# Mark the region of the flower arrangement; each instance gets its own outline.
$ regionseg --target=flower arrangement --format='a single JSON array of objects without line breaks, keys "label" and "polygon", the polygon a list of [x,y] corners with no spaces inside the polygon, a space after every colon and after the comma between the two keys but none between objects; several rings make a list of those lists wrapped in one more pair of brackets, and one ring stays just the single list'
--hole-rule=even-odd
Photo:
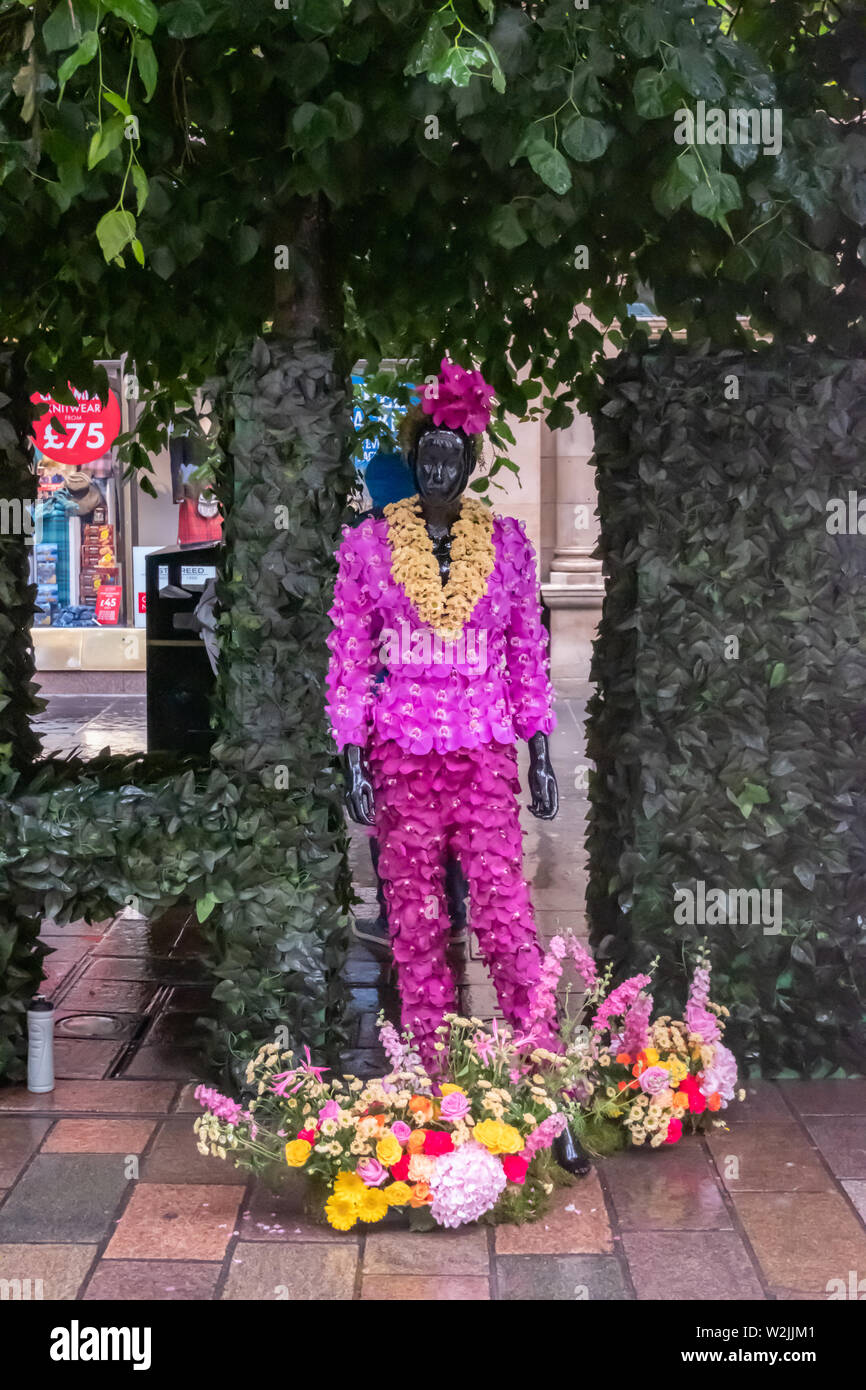
[{"label": "flower arrangement", "polygon": [[600,979],[594,961],[575,938],[555,937],[551,943],[533,999],[534,1018],[550,1019],[565,958],[570,954],[587,988],[576,1012],[566,1006],[561,1027],[564,1049],[553,1065],[558,1074],[563,1108],[585,1148],[600,1156],[629,1144],[655,1147],[679,1142],[684,1132],[701,1130],[707,1123],[727,1127],[719,1114],[743,1090],[737,1091],[737,1062],[722,1040],[727,1009],[709,1001],[709,962],[702,956],[695,968],[682,1021],[665,1015],[652,1020],[651,975],[637,974],[610,990],[610,970]]},{"label": "flower arrangement", "polygon": [[456,641],[478,601],[484,596],[495,561],[492,512],[481,502],[464,497],[459,517],[452,528],[451,567],[447,584],[443,586],[438,565],[417,496],[386,505],[384,510],[388,525],[388,540],[392,555],[392,575],[401,585],[422,620],[443,638]]},{"label": "flower arrangement", "polygon": [[[413,1226],[454,1228],[473,1221],[522,1222],[542,1215],[555,1185],[573,1180],[554,1161],[552,1146],[568,1123],[589,1152],[603,1156],[627,1145],[669,1146],[707,1123],[725,1126],[720,1114],[737,1095],[737,1062],[722,1040],[728,1010],[709,1001],[710,967],[703,957],[696,964],[682,1021],[665,1015],[654,1019],[650,974],[638,974],[611,988],[610,967],[602,976],[585,948],[572,935],[553,938],[531,998],[531,1023],[525,1032],[447,1013],[433,1045],[441,1063],[435,1076],[422,1063],[411,1037],[379,1018],[379,1037],[391,1068],[383,1078],[325,1077],[327,1069],[313,1064],[308,1047],[302,1060],[267,1043],[248,1064],[246,1079],[251,1096],[246,1106],[201,1085],[195,1094],[206,1112],[195,1121],[199,1149],[265,1175],[302,1171],[329,1224],[340,1231],[383,1220],[394,1208],[409,1212]],[[570,956],[585,985],[574,1008],[571,986],[563,1003],[556,1003],[564,965]],[[557,1048],[539,1045],[550,1040],[552,1027],[560,1028]]]},{"label": "flower arrangement", "polygon": [[438,1032],[448,1080],[435,1081],[424,1069],[409,1037],[380,1019],[380,1039],[393,1068],[387,1076],[366,1081],[352,1076],[325,1080],[323,1068],[312,1065],[308,1048],[302,1061],[268,1043],[248,1065],[246,1080],[255,1093],[247,1108],[202,1085],[195,1093],[206,1112],[195,1121],[199,1149],[261,1173],[287,1168],[302,1170],[321,1200],[326,1220],[338,1231],[383,1220],[391,1208],[407,1209],[416,1225],[455,1227],[477,1220],[520,1221],[539,1216],[556,1184],[570,1181],[551,1159],[550,1147],[567,1122],[543,1075],[553,1054],[529,1047],[496,1022],[487,1031],[479,1019],[447,1015]]}]

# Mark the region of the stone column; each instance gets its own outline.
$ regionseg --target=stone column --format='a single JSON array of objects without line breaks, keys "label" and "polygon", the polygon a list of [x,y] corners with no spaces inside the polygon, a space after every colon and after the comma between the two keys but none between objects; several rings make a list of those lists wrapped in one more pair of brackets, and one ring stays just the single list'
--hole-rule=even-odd
[{"label": "stone column", "polygon": [[589,417],[581,415],[566,430],[546,431],[542,451],[554,454],[555,497],[554,501],[555,543],[547,581],[542,586],[543,598],[551,610],[551,675],[558,692],[564,695],[580,695],[588,692],[590,648],[599,616],[604,592],[601,561],[592,557],[598,538],[595,479],[591,460],[593,449],[593,431]]}]

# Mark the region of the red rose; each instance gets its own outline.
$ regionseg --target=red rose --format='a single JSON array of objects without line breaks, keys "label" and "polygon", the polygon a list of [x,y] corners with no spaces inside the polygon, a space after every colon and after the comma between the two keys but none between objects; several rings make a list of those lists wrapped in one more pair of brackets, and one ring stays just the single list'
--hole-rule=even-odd
[{"label": "red rose", "polygon": [[672,1118],[669,1122],[665,1143],[674,1143],[679,1141],[682,1135],[682,1124],[680,1120],[676,1118]]},{"label": "red rose", "polygon": [[529,1165],[529,1159],[524,1158],[517,1154],[502,1156],[502,1166],[508,1181],[523,1185]]},{"label": "red rose", "polygon": [[426,1134],[423,1152],[426,1155],[436,1157],[452,1151],[454,1147],[451,1135],[443,1131],[435,1131],[429,1130]]},{"label": "red rose", "polygon": [[315,1145],[317,1138],[317,1132],[315,1128],[303,1129],[299,1131],[297,1138],[308,1142],[312,1145]]},{"label": "red rose", "polygon": [[390,1171],[392,1176],[395,1181],[406,1181],[408,1177],[410,1158],[409,1154],[405,1153],[398,1162],[390,1167]]},{"label": "red rose", "polygon": [[700,1091],[701,1076],[687,1075],[680,1083],[679,1089],[688,1097],[690,1113],[701,1114],[706,1108],[706,1099]]}]

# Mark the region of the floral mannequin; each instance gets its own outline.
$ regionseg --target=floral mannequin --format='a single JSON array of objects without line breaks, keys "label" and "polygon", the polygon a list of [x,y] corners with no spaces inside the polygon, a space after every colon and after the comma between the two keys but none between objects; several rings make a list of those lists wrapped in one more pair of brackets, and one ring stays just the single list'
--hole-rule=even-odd
[{"label": "floral mannequin", "polygon": [[436,1066],[436,1028],[457,997],[446,955],[448,923],[443,886],[444,858],[449,844],[460,860],[470,886],[472,922],[507,1020],[518,1029],[530,1028],[530,994],[538,978],[541,955],[523,871],[515,745],[519,737],[529,742],[531,811],[546,820],[558,811],[558,794],[546,739],[554,723],[533,551],[520,523],[494,516],[480,502],[463,496],[475,459],[473,435],[487,424],[491,393],[479,375],[444,362],[436,394],[424,395],[408,453],[419,494],[343,533],[333,610],[328,710],[336,741],[346,754],[349,814],[359,823],[377,826],[394,956],[398,966],[403,1025],[411,1029],[428,1065]]}]

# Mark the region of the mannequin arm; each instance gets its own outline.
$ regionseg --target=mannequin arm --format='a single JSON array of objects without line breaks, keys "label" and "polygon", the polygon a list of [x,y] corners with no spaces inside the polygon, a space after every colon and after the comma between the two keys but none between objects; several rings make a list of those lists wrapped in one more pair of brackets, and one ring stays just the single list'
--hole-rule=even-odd
[{"label": "mannequin arm", "polygon": [[529,808],[532,814],[540,819],[551,820],[556,816],[559,806],[558,788],[550,757],[547,735],[539,731],[528,740],[530,756],[529,783],[532,798]]},{"label": "mannequin arm", "polygon": [[374,809],[374,793],[368,764],[364,749],[360,745],[348,744],[345,749],[345,770],[347,782],[346,803],[351,819],[357,823],[371,826],[375,824]]}]

